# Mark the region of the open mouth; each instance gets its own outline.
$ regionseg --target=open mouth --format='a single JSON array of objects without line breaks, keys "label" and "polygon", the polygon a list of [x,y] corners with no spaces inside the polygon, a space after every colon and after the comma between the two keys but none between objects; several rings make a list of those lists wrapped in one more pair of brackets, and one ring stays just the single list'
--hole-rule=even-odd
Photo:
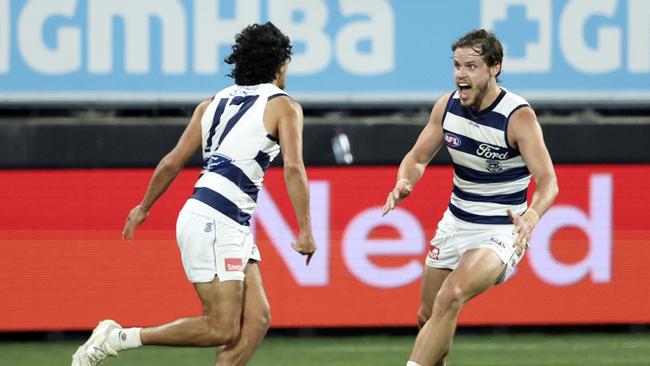
[{"label": "open mouth", "polygon": [[460,97],[464,99],[469,97],[471,92],[471,86],[467,85],[469,84],[459,83],[457,86],[459,91]]}]

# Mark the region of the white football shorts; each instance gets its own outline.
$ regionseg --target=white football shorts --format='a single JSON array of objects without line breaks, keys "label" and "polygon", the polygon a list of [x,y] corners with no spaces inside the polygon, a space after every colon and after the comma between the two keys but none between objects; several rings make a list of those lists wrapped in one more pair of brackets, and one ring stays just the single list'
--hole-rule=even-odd
[{"label": "white football shorts", "polygon": [[177,241],[181,254],[183,266],[188,279],[193,283],[205,283],[213,281],[216,275],[220,281],[244,280],[244,269],[249,260],[261,261],[260,255],[251,233],[202,215],[182,209],[178,216],[176,230]]},{"label": "white football shorts", "polygon": [[492,249],[506,266],[505,272],[497,282],[502,283],[512,276],[517,265],[524,255],[525,251],[517,255],[516,250],[513,246],[516,236],[511,233],[515,225],[494,225],[469,223],[458,219],[447,210],[438,224],[435,236],[430,242],[431,248],[425,260],[426,265],[435,268],[450,269],[452,270],[456,268],[463,254],[470,249],[483,248]]}]

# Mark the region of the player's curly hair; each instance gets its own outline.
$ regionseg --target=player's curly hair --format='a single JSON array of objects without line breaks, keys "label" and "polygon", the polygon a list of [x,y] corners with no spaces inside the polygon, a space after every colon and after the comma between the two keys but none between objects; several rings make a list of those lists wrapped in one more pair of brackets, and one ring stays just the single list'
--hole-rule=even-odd
[{"label": "player's curly hair", "polygon": [[281,67],[284,63],[291,59],[292,47],[289,37],[285,35],[271,22],[263,24],[253,24],[248,26],[236,35],[235,42],[232,47],[232,52],[224,61],[228,64],[235,65],[228,76],[232,77],[237,85],[253,85],[271,82],[276,78]]},{"label": "player's curly hair", "polygon": [[[460,38],[456,42],[452,44],[451,49],[453,53],[458,48],[463,48],[470,47],[478,54],[489,67],[494,66],[498,64],[502,64],[503,58],[503,47],[501,43],[493,32],[481,29],[471,31]],[[499,81],[498,77],[501,73],[501,69],[497,75],[497,81]]]}]

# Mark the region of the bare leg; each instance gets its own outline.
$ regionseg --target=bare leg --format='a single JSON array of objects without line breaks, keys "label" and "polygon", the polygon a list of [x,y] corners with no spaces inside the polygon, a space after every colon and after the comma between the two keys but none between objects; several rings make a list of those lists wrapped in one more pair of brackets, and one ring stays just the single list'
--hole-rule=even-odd
[{"label": "bare leg", "polygon": [[210,283],[196,283],[195,288],[201,300],[203,307],[203,315],[199,317],[184,318],[159,326],[143,328],[141,334],[142,345],[188,346],[213,347],[230,343],[239,336],[243,291],[243,281],[229,281],[221,282],[216,278]]},{"label": "bare leg", "polygon": [[434,301],[437,294],[448,275],[451,273],[451,270],[434,268],[427,265],[425,265],[424,272],[422,277],[421,296],[421,304],[417,314],[419,327],[422,328],[431,315]]},{"label": "bare leg", "polygon": [[241,330],[239,337],[231,343],[221,348],[217,355],[216,366],[233,366],[246,365],[260,344],[268,329],[270,322],[270,307],[263,288],[262,280],[257,262],[251,262],[247,265],[245,273],[243,312]]},{"label": "bare leg", "polygon": [[[418,320],[418,324],[421,329],[424,326],[431,316],[433,306],[436,296],[444,282],[451,272],[449,269],[439,269],[424,265],[424,272],[422,277],[421,296],[421,304],[417,314]],[[445,366],[445,361],[444,357],[435,364],[437,366]]]},{"label": "bare leg", "polygon": [[457,268],[444,281],[439,291],[435,297],[431,316],[417,336],[414,348],[409,359],[423,366],[430,366],[442,361],[450,350],[456,326],[457,318],[462,307],[466,302],[493,286],[503,269],[503,264],[497,254],[490,249],[482,248],[469,251],[463,255]]}]

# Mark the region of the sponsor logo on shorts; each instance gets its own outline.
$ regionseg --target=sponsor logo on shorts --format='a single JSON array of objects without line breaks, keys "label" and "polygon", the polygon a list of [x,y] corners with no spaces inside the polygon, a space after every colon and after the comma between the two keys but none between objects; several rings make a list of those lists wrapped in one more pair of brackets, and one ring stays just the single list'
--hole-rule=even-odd
[{"label": "sponsor logo on shorts", "polygon": [[438,247],[434,246],[432,246],[432,248],[428,255],[432,260],[439,260],[439,256],[440,250]]},{"label": "sponsor logo on shorts", "polygon": [[226,271],[233,271],[242,272],[244,269],[243,263],[241,258],[226,258],[225,261],[225,267]]},{"label": "sponsor logo on shorts", "polygon": [[204,232],[209,233],[211,232],[213,228],[213,223],[211,222],[207,222],[209,223],[206,223],[204,228]]},{"label": "sponsor logo on shorts", "polygon": [[490,237],[490,241],[498,245],[503,248],[505,248],[506,247],[504,243],[500,240],[494,237]]}]

